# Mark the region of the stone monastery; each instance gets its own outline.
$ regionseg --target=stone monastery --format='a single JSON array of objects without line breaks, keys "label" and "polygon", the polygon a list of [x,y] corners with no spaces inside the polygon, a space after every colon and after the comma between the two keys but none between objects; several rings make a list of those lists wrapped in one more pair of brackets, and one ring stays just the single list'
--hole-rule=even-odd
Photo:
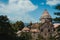
[{"label": "stone monastery", "polygon": [[49,14],[47,10],[45,10],[42,15],[40,19],[41,22],[39,23],[35,23],[29,26],[30,27],[25,27],[20,31],[17,32],[18,36],[21,35],[18,33],[25,32],[31,32],[32,38],[32,40],[37,40],[39,35],[38,35],[39,33],[41,37],[42,36],[44,38],[46,39],[44,40],[49,40],[47,38],[51,36],[54,36],[56,32],[55,33],[55,28],[59,25],[60,25],[60,24],[57,24],[56,25],[52,23],[52,18]]}]

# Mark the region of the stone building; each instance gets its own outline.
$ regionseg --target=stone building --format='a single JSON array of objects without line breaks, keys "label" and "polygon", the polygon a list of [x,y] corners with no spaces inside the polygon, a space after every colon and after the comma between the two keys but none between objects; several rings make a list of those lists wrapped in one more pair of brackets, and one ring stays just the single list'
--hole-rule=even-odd
[{"label": "stone building", "polygon": [[[52,17],[49,15],[48,11],[46,10],[43,13],[40,19],[41,22],[40,23],[30,23],[29,27],[25,27],[21,30],[21,32],[19,31],[19,32],[17,32],[19,34],[19,32],[21,33],[21,32],[27,32],[28,33],[28,32],[31,32],[32,40],[38,40],[38,36],[40,35],[41,36],[44,38],[44,40],[48,40],[49,38],[50,37],[53,36],[55,34],[55,29],[57,26],[60,25],[60,24],[54,24],[52,23]],[[42,39],[43,40],[43,39]]]},{"label": "stone building", "polygon": [[32,40],[38,40],[38,36],[40,33],[39,27],[39,23],[33,23],[35,24],[31,25],[31,30],[30,31],[32,36]]},{"label": "stone building", "polygon": [[40,19],[41,23],[48,22],[52,22],[52,19],[47,10],[45,10],[42,15]]},{"label": "stone building", "polygon": [[43,14],[43,16],[42,14],[40,21],[41,19],[41,24],[42,24],[40,28],[40,32],[41,36],[44,36],[42,37],[46,40],[49,40],[47,39],[48,37],[49,39],[50,35],[51,37],[54,32],[54,27],[52,23],[52,19],[47,10],[45,10]]}]

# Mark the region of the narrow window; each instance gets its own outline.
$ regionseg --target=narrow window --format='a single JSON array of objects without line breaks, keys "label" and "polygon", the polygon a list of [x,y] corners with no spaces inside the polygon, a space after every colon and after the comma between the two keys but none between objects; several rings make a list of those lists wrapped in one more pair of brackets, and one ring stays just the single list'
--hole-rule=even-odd
[{"label": "narrow window", "polygon": [[55,28],[53,28],[53,31],[55,31]]},{"label": "narrow window", "polygon": [[43,29],[41,29],[41,32],[43,32]]},{"label": "narrow window", "polygon": [[48,29],[48,32],[50,32],[50,29]]}]

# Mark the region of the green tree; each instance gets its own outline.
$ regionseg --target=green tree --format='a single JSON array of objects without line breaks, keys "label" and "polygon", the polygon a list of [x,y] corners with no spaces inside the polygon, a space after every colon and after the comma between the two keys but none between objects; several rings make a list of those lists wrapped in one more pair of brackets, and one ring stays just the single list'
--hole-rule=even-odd
[{"label": "green tree", "polygon": [[3,40],[14,40],[16,36],[15,35],[15,34],[12,30],[12,28],[10,24],[9,19],[8,20],[7,16],[5,16],[1,15],[0,18],[0,39]]},{"label": "green tree", "polygon": [[[60,12],[56,12],[53,14],[58,16],[55,18],[54,19],[55,22],[60,22]],[[60,11],[60,5],[57,5],[55,8]]]},{"label": "green tree", "polygon": [[22,32],[20,38],[22,40],[31,40],[32,37],[30,32]]},{"label": "green tree", "polygon": [[25,26],[23,22],[22,21],[18,21],[15,23],[11,24],[12,28],[13,31],[16,32],[19,30],[22,30],[24,27]]},{"label": "green tree", "polygon": [[25,26],[23,22],[21,21],[17,21],[16,23],[19,28],[19,30],[22,30]]},{"label": "green tree", "polygon": [[14,23],[10,23],[11,27],[10,29],[10,33],[8,34],[13,35],[11,36],[16,39],[13,40],[18,40],[19,38],[19,36],[18,38],[16,34],[18,30],[22,30],[25,25],[24,24],[22,21],[18,21]]},{"label": "green tree", "polygon": [[9,18],[8,20],[7,16],[5,16],[1,15],[0,18],[0,33],[8,33],[9,31],[8,32],[9,28],[10,27],[11,27],[9,23]]},{"label": "green tree", "polygon": [[58,5],[54,8],[60,10],[60,5]]},{"label": "green tree", "polygon": [[10,25],[13,27],[12,28],[12,30],[16,33],[19,29],[18,25],[15,23]]},{"label": "green tree", "polygon": [[30,30],[33,23],[31,22],[27,25],[28,28],[29,26]]},{"label": "green tree", "polygon": [[9,35],[10,29],[9,29],[11,26],[9,22],[9,18],[8,20],[7,16],[5,16],[1,15],[0,18],[0,39],[2,40],[6,40],[4,39],[9,40],[9,38],[11,38]]}]

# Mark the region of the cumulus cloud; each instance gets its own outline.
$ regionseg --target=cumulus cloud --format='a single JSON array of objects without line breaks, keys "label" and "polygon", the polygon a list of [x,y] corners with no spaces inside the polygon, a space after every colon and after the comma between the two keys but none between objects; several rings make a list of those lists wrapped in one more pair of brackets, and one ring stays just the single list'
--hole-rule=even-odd
[{"label": "cumulus cloud", "polygon": [[51,5],[49,6],[60,4],[60,0],[47,0],[46,4]]},{"label": "cumulus cloud", "polygon": [[0,13],[1,13],[8,16],[11,20],[16,20],[14,21],[21,20],[28,22],[28,20],[31,21],[37,21],[29,15],[28,12],[33,11],[38,8],[36,7],[38,6],[33,5],[33,3],[29,0],[9,0],[8,4],[0,3]]}]

